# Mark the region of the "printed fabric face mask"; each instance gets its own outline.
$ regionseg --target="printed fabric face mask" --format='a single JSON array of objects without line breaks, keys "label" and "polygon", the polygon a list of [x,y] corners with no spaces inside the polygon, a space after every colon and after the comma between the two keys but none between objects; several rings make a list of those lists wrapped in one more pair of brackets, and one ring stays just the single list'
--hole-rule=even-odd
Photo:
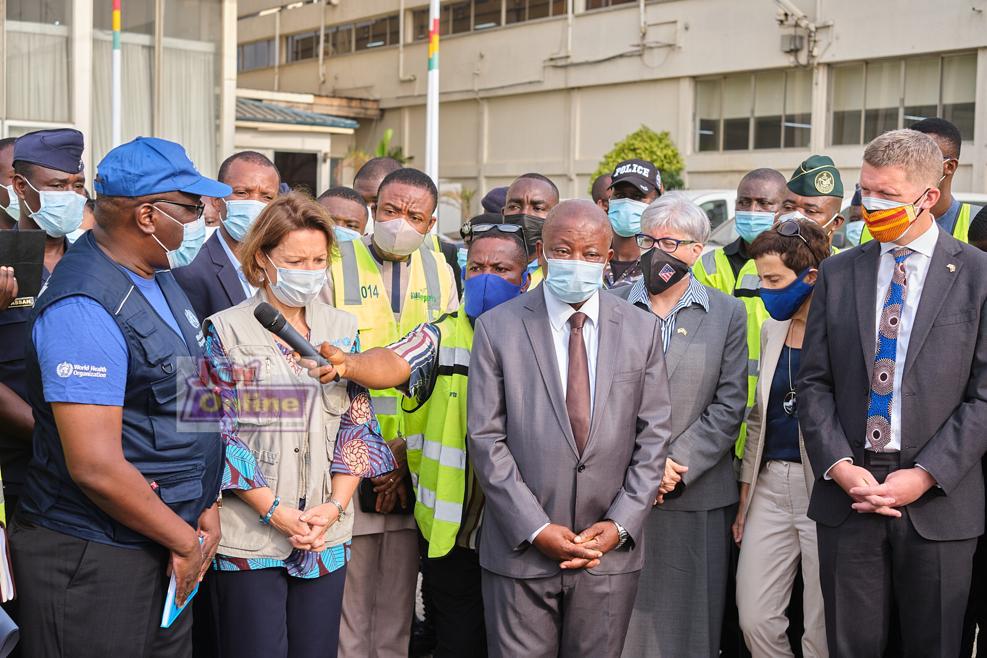
[{"label": "printed fabric face mask", "polygon": [[603,279],[604,263],[595,263],[579,260],[553,259],[547,259],[547,272],[544,283],[556,297],[566,303],[573,304],[584,302],[603,286]]},{"label": "printed fabric face mask", "polygon": [[918,217],[923,211],[915,206],[930,189],[926,189],[913,203],[909,204],[880,198],[866,197],[862,199],[862,214],[864,222],[872,236],[880,242],[885,243],[894,242],[902,237],[911,227]]}]

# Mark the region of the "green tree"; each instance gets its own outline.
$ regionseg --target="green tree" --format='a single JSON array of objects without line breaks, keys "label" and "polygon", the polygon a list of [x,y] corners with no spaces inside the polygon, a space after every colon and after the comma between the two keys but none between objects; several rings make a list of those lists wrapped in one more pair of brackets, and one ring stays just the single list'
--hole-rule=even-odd
[{"label": "green tree", "polygon": [[625,160],[637,158],[653,162],[660,172],[662,181],[666,189],[676,189],[684,187],[680,173],[684,170],[684,163],[678,150],[667,131],[659,133],[643,125],[639,129],[631,133],[619,142],[605,155],[590,178],[590,189],[593,182],[599,175],[611,173],[618,163]]}]

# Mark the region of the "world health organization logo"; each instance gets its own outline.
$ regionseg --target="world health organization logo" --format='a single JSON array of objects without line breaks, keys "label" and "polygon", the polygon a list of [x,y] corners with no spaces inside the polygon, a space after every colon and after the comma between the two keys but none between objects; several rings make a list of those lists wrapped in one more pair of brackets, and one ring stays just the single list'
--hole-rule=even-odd
[{"label": "world health organization logo", "polygon": [[58,364],[56,368],[56,373],[58,377],[62,378],[66,378],[70,376],[73,371],[73,367],[71,363],[66,361]]}]

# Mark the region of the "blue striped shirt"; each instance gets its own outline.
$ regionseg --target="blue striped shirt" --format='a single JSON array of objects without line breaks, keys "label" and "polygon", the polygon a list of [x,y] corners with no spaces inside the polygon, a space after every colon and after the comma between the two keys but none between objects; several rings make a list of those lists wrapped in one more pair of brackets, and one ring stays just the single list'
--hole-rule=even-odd
[{"label": "blue striped shirt", "polygon": [[[660,324],[662,336],[663,351],[667,351],[670,340],[675,331],[676,319],[678,312],[695,304],[707,312],[709,311],[709,297],[706,288],[695,277],[690,274],[690,283],[680,299],[665,318],[656,314]],[[632,303],[652,312],[650,297],[644,283],[643,279],[635,282],[628,294],[627,300]]]}]

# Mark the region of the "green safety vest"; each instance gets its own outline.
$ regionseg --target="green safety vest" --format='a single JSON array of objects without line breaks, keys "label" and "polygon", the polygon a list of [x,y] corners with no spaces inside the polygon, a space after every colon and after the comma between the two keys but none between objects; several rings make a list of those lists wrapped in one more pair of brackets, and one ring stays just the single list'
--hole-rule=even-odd
[{"label": "green safety vest", "polygon": [[[746,416],[754,406],[756,386],[759,372],[760,340],[761,326],[769,316],[758,292],[759,286],[759,278],[753,259],[747,261],[736,277],[723,248],[719,248],[703,255],[693,267],[693,274],[700,283],[741,299],[747,310],[748,382],[748,395]],[[735,455],[742,460],[747,434],[746,422],[741,427],[735,446]]]},{"label": "green safety vest", "polygon": [[[408,283],[399,323],[396,322],[378,265],[366,245],[360,240],[339,243],[331,263],[334,291],[334,304],[336,308],[353,314],[358,318],[360,346],[362,350],[389,345],[408,333],[420,324],[433,321],[441,316],[453,284],[444,263],[437,260],[439,256],[427,240],[411,257]],[[402,416],[399,405],[402,394],[395,389],[371,391],[375,412],[379,422],[383,438],[389,441],[406,433],[402,426]]]},{"label": "green safety vest", "polygon": [[465,312],[460,311],[443,317],[434,324],[439,333],[437,376],[430,397],[422,406],[413,412],[405,412],[405,421],[408,463],[416,489],[415,519],[422,534],[428,543],[428,558],[443,557],[453,548],[462,522],[467,483],[467,387],[469,363],[474,331]]},{"label": "green safety vest", "polygon": [[[961,242],[968,243],[969,239],[969,231],[971,220],[979,211],[981,207],[966,203],[962,203],[959,210],[952,234],[952,236]],[[860,245],[873,240],[873,238],[865,224],[861,234]]]}]

